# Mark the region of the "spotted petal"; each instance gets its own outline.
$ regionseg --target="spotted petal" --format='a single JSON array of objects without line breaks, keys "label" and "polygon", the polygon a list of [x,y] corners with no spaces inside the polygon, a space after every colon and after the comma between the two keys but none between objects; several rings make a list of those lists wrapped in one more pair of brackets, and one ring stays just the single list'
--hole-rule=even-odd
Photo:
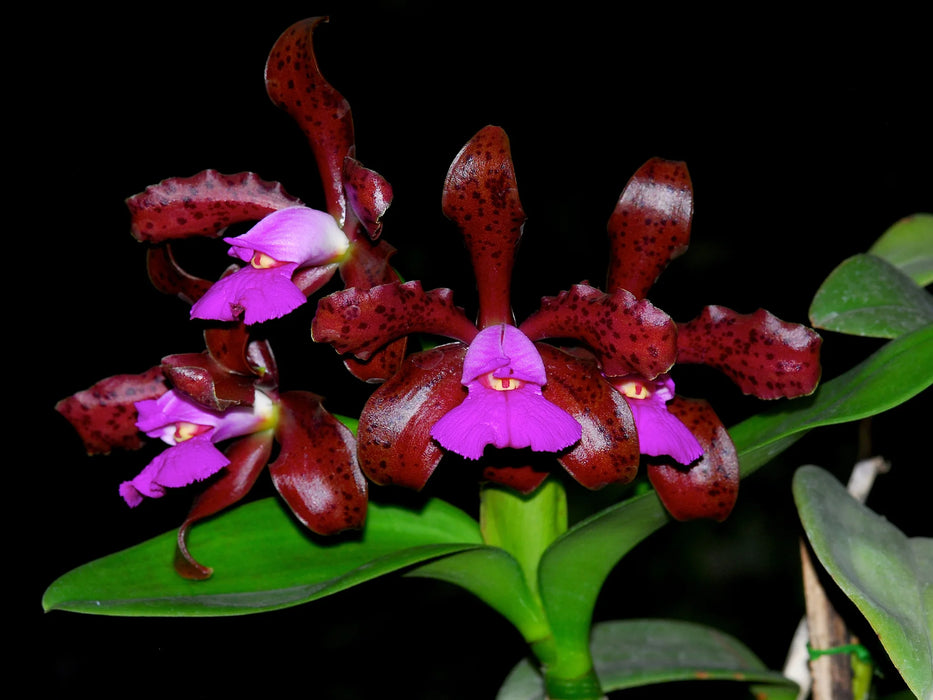
[{"label": "spotted petal", "polygon": [[371,395],[361,413],[358,431],[358,452],[361,468],[370,479],[379,484],[393,484],[417,490],[425,485],[444,453],[431,436],[431,427],[444,415],[464,400],[466,391],[460,382],[466,346],[459,343],[452,343],[410,355],[396,374],[391,377]]},{"label": "spotted petal", "polygon": [[752,314],[743,315],[721,306],[707,306],[696,319],[684,324],[678,324],[678,363],[702,363],[722,371],[745,393],[764,399],[805,396],[814,391],[821,375],[819,354],[821,339],[817,333],[803,325],[784,322],[765,310],[759,310]]},{"label": "spotted petal", "polygon": [[639,464],[639,450],[636,430],[630,409],[622,396],[603,377],[595,361],[567,353],[543,343],[536,343],[545,365],[549,381],[542,392],[551,402],[568,412],[582,427],[581,439],[567,452],[558,456],[558,461],[580,484],[590,489],[598,489],[613,483],[623,484],[632,481],[636,476]]},{"label": "spotted petal", "polygon": [[136,402],[148,399],[155,399],[164,394],[168,389],[161,367],[154,367],[143,373],[116,375],[97,382],[91,387],[58,402],[54,408],[70,422],[83,442],[88,454],[107,454],[114,448],[127,449],[137,449],[144,445],[135,424],[137,419]]},{"label": "spotted petal", "polygon": [[435,334],[469,343],[477,333],[476,327],[453,302],[452,292],[447,289],[424,291],[419,281],[382,285],[364,290],[353,288],[334,293],[319,300],[316,314],[312,324],[312,337],[316,342],[329,343],[341,354],[348,353],[365,360],[374,352],[391,341],[419,332]]},{"label": "spotted petal", "polygon": [[610,262],[607,280],[607,290],[627,289],[640,299],[646,297],[650,288],[671,260],[684,252],[688,247],[693,209],[693,195],[690,177],[685,163],[653,158],[644,164],[631,178],[624,189],[609,220]]},{"label": "spotted petal", "polygon": [[290,391],[281,396],[281,415],[275,434],[281,447],[278,458],[268,466],[274,485],[297,518],[313,532],[326,535],[363,527],[367,508],[367,485],[356,460],[356,442],[350,430],[324,409],[318,396],[306,392]]},{"label": "spotted petal", "polygon": [[286,193],[279,183],[263,180],[253,173],[245,172],[229,175],[212,170],[205,170],[191,177],[167,179],[126,200],[131,216],[131,234],[142,242],[158,243],[195,236],[216,237],[234,223],[259,220],[279,209],[301,205],[300,200]]},{"label": "spotted petal", "polygon": [[684,423],[698,440],[704,451],[703,458],[688,467],[663,461],[649,460],[647,475],[667,510],[676,520],[711,519],[721,523],[729,515],[737,499],[739,483],[739,464],[736,451],[724,426],[706,401],[676,397],[668,405],[668,409]]},{"label": "spotted petal", "polygon": [[676,357],[676,326],[669,317],[646,300],[640,300],[626,290],[618,290],[610,295],[584,284],[578,284],[555,297],[544,298],[538,311],[527,318],[519,327],[532,341],[547,338],[571,338],[586,343],[602,364],[604,375],[613,376],[635,373],[651,379],[668,370],[673,364]]},{"label": "spotted petal", "polygon": [[500,323],[511,323],[510,287],[516,249],[526,217],[519,199],[508,137],[500,127],[488,126],[479,131],[463,148],[454,160],[445,180],[442,204],[443,213],[459,227],[470,253],[477,282],[480,312],[479,327]]}]

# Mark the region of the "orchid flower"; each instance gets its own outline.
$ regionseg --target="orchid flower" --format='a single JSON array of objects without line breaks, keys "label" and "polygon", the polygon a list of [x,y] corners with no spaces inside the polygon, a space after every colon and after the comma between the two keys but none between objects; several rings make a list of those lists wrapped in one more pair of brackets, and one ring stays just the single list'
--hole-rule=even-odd
[{"label": "orchid flower", "polygon": [[[309,142],[324,188],[324,211],[313,209],[285,191],[280,183],[264,180],[250,172],[224,174],[208,169],[188,178],[169,178],[128,199],[132,236],[153,246],[148,249],[148,272],[156,288],[192,304],[191,317],[228,322],[241,319],[247,326],[280,317],[299,307],[338,273],[345,287],[364,289],[400,279],[388,262],[396,250],[381,238],[382,218],[393,200],[390,183],[357,160],[353,120],[348,102],[322,77],[313,51],[312,34],[324,17],[299,21],[281,35],[269,53],[265,74],[266,90],[272,102],[291,116]],[[230,254],[247,265],[234,265],[218,280],[203,279],[182,268],[174,248],[186,238],[220,238],[231,225],[255,222],[254,227],[242,236],[225,238]],[[397,369],[405,353],[404,337],[363,361],[346,362],[355,376],[366,381],[382,381]]]},{"label": "orchid flower", "polygon": [[136,427],[150,437],[159,438],[170,446],[148,464],[137,477],[120,485],[120,494],[131,508],[139,505],[145,496],[156,498],[164,496],[166,487],[177,488],[205,479],[231,463],[229,459],[213,444],[232,438],[256,432],[273,426],[275,421],[273,403],[266,395],[257,390],[253,408],[235,407],[222,411],[208,410],[172,388],[157,399],[149,399],[134,403],[138,416]]},{"label": "orchid flower", "polygon": [[[266,466],[276,488],[297,519],[314,533],[327,535],[362,527],[367,511],[367,485],[356,459],[356,443],[351,430],[324,409],[320,397],[305,391],[278,392],[278,372],[267,341],[250,341],[242,323],[205,332],[207,351],[166,356],[159,365],[140,375],[116,375],[59,402],[55,408],[75,427],[90,453],[108,452],[114,447],[136,449],[144,445],[138,433],[167,442],[169,446],[133,479],[120,485],[120,493],[132,508],[146,497],[161,497],[167,488],[181,487],[214,476],[204,491],[199,494],[179,530],[176,569],[187,578],[207,578],[212,570],[198,562],[187,549],[186,537],[191,525],[240,501],[249,491]],[[273,443],[279,442],[278,456],[272,461]]]},{"label": "orchid flower", "polygon": [[543,397],[542,388],[547,381],[544,363],[531,341],[514,326],[499,324],[484,329],[476,336],[465,354],[461,383],[467,387],[469,393],[463,402],[446,413],[431,429],[431,434],[443,447],[471,459],[480,459],[486,446],[519,448],[530,447],[533,451],[558,452],[578,441],[582,433],[580,425],[565,411]]},{"label": "orchid flower", "polygon": [[349,241],[330,214],[305,207],[290,207],[272,212],[244,235],[223,240],[231,245],[228,254],[249,264],[215,282],[191,308],[190,315],[194,318],[234,321],[242,315],[245,323],[249,325],[281,317],[305,303],[306,296],[292,279],[299,269],[330,264],[339,261],[349,248]]},{"label": "orchid flower", "polygon": [[[609,380],[625,398],[634,413],[642,454],[663,459],[648,459],[647,475],[669,512],[677,519],[709,518],[720,521],[727,517],[736,500],[739,480],[739,458],[724,426],[707,401],[677,397],[669,374],[651,378],[637,373],[617,376],[606,373]],[[706,306],[695,320],[677,324],[677,362],[706,364],[725,372],[745,393],[764,399],[791,398],[813,393],[820,378],[819,350],[821,342],[819,335],[801,324],[787,323],[760,309],[752,314],[740,314],[720,306]],[[656,158],[645,163],[627,183],[609,220],[610,256],[606,290],[626,289],[642,300],[668,263],[688,248],[693,209],[692,184],[685,164]]]},{"label": "orchid flower", "polygon": [[[576,480],[590,489],[633,480],[638,467],[639,453],[632,413],[622,396],[602,377],[603,369],[655,378],[670,368],[676,353],[676,330],[669,316],[623,290],[610,295],[581,284],[551,300],[522,324],[515,325],[510,304],[511,270],[525,218],[517,193],[508,140],[501,128],[489,126],[477,133],[454,160],[444,185],[443,212],[462,232],[473,262],[479,296],[479,322],[475,324],[453,303],[450,289],[424,290],[418,281],[339,291],[320,299],[311,330],[314,340],[330,344],[340,353],[364,360],[395,339],[420,332],[448,337],[454,341],[409,356],[397,371],[371,395],[361,414],[358,432],[360,467],[373,482],[422,489],[446,450],[470,459],[490,456],[487,446],[553,453],[558,461]],[[533,465],[497,466],[485,461],[484,478],[526,492],[534,490],[549,473]],[[547,338],[575,338],[593,350],[593,355],[579,355],[539,341]]]}]

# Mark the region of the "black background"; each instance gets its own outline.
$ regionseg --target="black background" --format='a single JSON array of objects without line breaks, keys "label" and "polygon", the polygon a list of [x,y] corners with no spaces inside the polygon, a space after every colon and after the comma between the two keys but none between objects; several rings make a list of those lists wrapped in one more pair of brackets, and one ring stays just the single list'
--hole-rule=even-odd
[{"label": "black background", "polygon": [[[10,604],[25,615],[25,666],[36,685],[56,690],[223,692],[232,689],[298,689],[310,697],[355,698],[398,691],[411,698],[490,697],[525,649],[505,621],[466,594],[440,583],[390,577],[303,607],[246,618],[195,620],[97,618],[40,610],[41,593],[55,577],[85,562],[178,526],[191,498],[181,491],[129,511],[115,490],[149,459],[142,454],[87,458],[68,424],[52,410],[56,401],[112,374],[143,371],[167,354],[201,350],[201,340],[182,303],[153,291],[145,276],[142,247],[130,237],[124,199],[167,177],[191,175],[203,169],[257,172],[313,206],[323,206],[320,182],[307,145],[297,127],[268,101],[262,79],[266,54],[280,33],[303,16],[331,15],[314,37],[322,72],[353,107],[359,159],[393,183],[395,199],[385,219],[385,236],[399,251],[395,263],[406,278],[454,289],[457,303],[474,311],[472,271],[456,233],[440,212],[441,185],[450,162],[467,140],[487,123],[502,126],[510,136],[521,199],[528,217],[513,283],[515,313],[522,319],[546,296],[585,279],[600,283],[605,272],[605,224],[628,177],[653,155],[688,162],[696,199],[692,246],[661,277],[650,298],[677,320],[687,320],[713,302],[747,313],[763,306],[788,321],[806,322],[808,302],[826,274],[904,215],[933,209],[927,71],[913,16],[805,18],[777,13],[685,16],[671,8],[590,11],[582,4],[552,12],[479,4],[464,9],[389,0],[381,3],[280,3],[238,12],[223,6],[134,7],[99,18],[79,8],[32,18],[15,38],[8,103],[17,125],[8,132],[12,189],[8,230],[9,305],[12,310],[6,346],[18,417],[8,448],[10,575],[25,583]],[[771,668],[779,668],[802,608],[790,476],[800,463],[819,462],[844,480],[858,451],[858,427],[849,425],[818,431],[744,483],[735,513],[725,524],[693,523],[666,527],[626,558],[604,587],[596,618],[671,617],[713,624],[743,639]],[[870,504],[912,535],[931,534],[921,515],[928,492],[915,487],[930,461],[916,427],[923,396],[871,423],[873,449],[891,459],[895,468],[877,485]],[[283,373],[283,388],[307,388],[325,396],[332,411],[354,413],[369,390],[345,378],[334,353],[309,342],[310,305],[268,329]],[[677,375],[679,393],[710,398],[727,426],[761,408],[714,372],[685,370]],[[881,343],[824,332],[824,378],[838,376]],[[271,495],[269,481],[261,477],[256,496]]]}]

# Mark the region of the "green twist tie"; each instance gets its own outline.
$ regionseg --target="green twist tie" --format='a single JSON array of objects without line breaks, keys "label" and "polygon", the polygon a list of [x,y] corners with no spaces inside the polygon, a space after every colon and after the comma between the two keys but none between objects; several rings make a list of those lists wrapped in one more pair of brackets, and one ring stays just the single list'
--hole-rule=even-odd
[{"label": "green twist tie", "polygon": [[848,644],[826,649],[813,649],[808,643],[807,647],[810,660],[814,660],[819,657],[825,655],[848,653],[854,654],[861,662],[872,664],[872,658],[870,653],[867,648],[860,644]]}]

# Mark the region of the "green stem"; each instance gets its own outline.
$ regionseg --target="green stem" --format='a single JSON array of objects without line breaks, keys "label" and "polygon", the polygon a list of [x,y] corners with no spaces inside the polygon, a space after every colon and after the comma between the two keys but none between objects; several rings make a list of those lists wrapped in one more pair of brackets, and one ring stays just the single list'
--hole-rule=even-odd
[{"label": "green stem", "polygon": [[538,582],[538,565],[542,555],[549,545],[567,529],[567,511],[566,494],[563,486],[557,479],[549,479],[531,494],[524,495],[509,489],[487,484],[481,489],[480,512],[480,527],[485,543],[505,549],[519,562],[529,586],[539,603]]},{"label": "green stem", "polygon": [[[530,590],[541,611],[545,610],[539,589],[538,567],[543,554],[556,539],[568,529],[566,491],[558,479],[549,479],[531,494],[523,495],[509,489],[487,484],[481,491],[480,512],[480,526],[485,543],[506,550],[518,562]],[[533,639],[526,638],[544,673],[548,700],[600,700],[605,698],[593,668],[588,645],[584,649],[562,650],[558,648],[552,634]]]}]

